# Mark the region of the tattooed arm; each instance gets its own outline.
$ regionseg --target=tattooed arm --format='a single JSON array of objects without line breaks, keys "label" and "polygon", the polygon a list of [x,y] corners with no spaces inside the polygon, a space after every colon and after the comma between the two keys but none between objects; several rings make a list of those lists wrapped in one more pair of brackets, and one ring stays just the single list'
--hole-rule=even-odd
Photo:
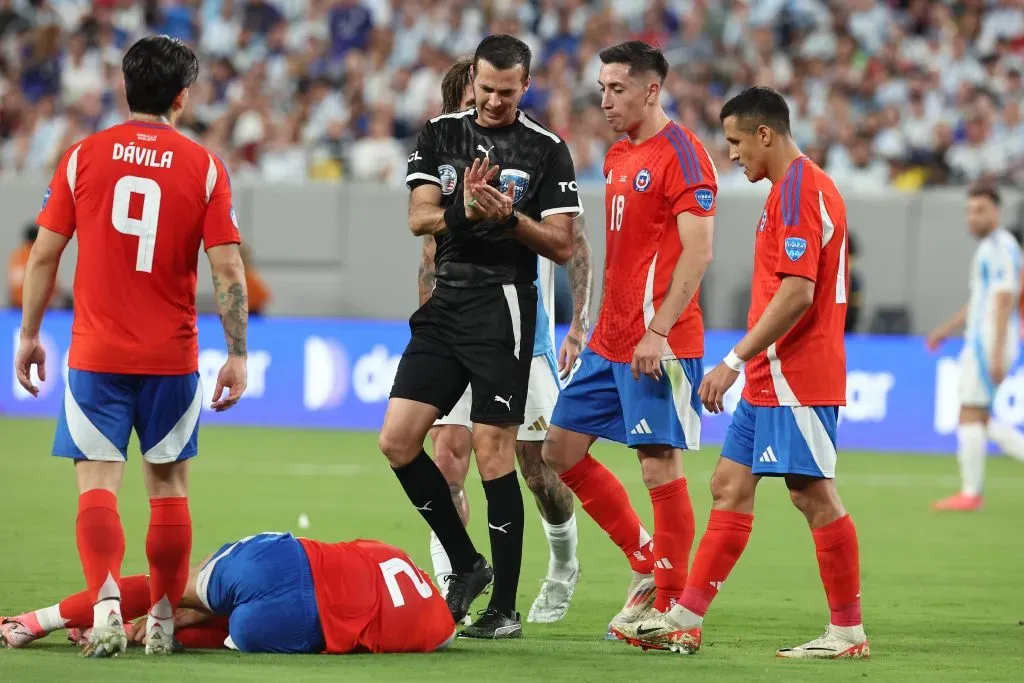
[{"label": "tattooed arm", "polygon": [[[247,353],[248,297],[244,268],[238,244],[227,244],[208,248],[207,253],[212,271],[218,312],[224,331],[229,357],[220,371],[213,397],[213,409],[220,411],[232,407],[240,398],[247,385]],[[225,388],[230,392],[224,399],[220,398]]]},{"label": "tattooed arm", "polygon": [[431,296],[435,281],[435,261],[436,245],[435,238],[431,235],[425,235],[423,243],[421,262],[419,268],[418,286],[419,290],[419,303],[421,306],[427,302]]},{"label": "tattooed arm", "polygon": [[247,356],[248,299],[244,268],[238,245],[229,244],[210,248],[208,252],[216,295],[217,309],[225,334],[229,356]]},{"label": "tattooed arm", "polygon": [[567,377],[582,350],[589,332],[589,312],[593,283],[593,269],[591,259],[591,250],[587,237],[585,220],[582,214],[573,221],[573,241],[572,254],[567,264],[574,309],[572,322],[567,336],[563,343],[559,356],[559,364],[562,380]]}]

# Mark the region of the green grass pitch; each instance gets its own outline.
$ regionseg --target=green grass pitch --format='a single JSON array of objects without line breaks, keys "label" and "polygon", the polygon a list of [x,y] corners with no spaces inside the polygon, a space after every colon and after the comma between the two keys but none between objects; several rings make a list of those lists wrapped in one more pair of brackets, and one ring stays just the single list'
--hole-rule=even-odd
[{"label": "green grass pitch", "polygon": [[[776,647],[801,643],[820,634],[829,619],[808,529],[778,480],[762,482],[751,544],[708,615],[703,651],[693,657],[642,651],[601,639],[608,619],[621,607],[629,567],[607,537],[583,513],[579,518],[582,576],[568,617],[556,625],[526,625],[523,641],[491,643],[458,641],[450,652],[429,655],[258,656],[224,652],[196,652],[169,659],[146,659],[138,649],[112,661],[81,660],[60,634],[20,651],[0,651],[0,682],[83,680],[113,681],[381,681],[512,680],[621,682],[654,680],[747,681],[1020,681],[1024,649],[1024,592],[1021,524],[1024,519],[1024,469],[1000,457],[989,462],[986,508],[971,516],[931,512],[931,500],[954,490],[957,480],[952,458],[844,453],[840,463],[840,492],[858,527],[861,545],[864,614],[874,656],[870,661],[792,662],[774,659]],[[377,450],[373,434],[208,427],[201,432],[201,457],[193,462],[191,503],[195,529],[193,560],[228,541],[261,531],[290,531],[319,539],[378,538],[402,546],[429,572],[428,533]],[[3,507],[0,541],[0,615],[48,605],[82,585],[74,537],[76,492],[70,464],[47,456],[53,428],[52,422],[0,419],[0,485]],[[145,572],[144,538],[148,513],[136,450],[119,502],[128,542],[124,573]],[[546,566],[546,544],[525,486],[528,524],[519,605],[525,616]],[[635,459],[625,448],[599,444],[593,452],[623,479],[643,520],[650,522],[651,512]],[[706,486],[717,452],[708,449],[688,457],[686,464],[700,534],[711,502]],[[473,473],[468,490],[473,507],[472,534],[484,551],[487,547],[483,494]],[[300,532],[296,522],[305,512],[311,528]]]}]

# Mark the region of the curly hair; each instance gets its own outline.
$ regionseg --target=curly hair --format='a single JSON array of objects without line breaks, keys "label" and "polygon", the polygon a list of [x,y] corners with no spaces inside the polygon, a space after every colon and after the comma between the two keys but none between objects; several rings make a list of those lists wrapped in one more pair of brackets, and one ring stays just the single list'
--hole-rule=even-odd
[{"label": "curly hair", "polygon": [[442,95],[442,114],[458,112],[466,89],[472,82],[472,72],[473,58],[465,57],[456,61],[444,76],[441,87]]}]

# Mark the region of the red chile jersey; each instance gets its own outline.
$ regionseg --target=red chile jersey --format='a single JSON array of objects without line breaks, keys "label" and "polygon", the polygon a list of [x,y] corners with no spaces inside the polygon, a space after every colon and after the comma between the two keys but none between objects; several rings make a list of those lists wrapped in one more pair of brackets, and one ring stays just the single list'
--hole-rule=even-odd
[{"label": "red chile jersey", "polygon": [[423,570],[419,569],[404,551],[378,541],[369,540],[329,543],[299,538],[310,564],[319,615],[328,655],[365,652],[432,652],[454,635],[456,627],[446,603]]},{"label": "red chile jersey", "polygon": [[[717,190],[717,171],[705,148],[692,132],[671,121],[655,136],[637,145],[624,138],[615,143],[607,153],[604,168],[606,179],[606,249],[603,297],[597,324],[589,345],[592,350],[613,362],[629,363],[637,346],[668,291],[674,268],[683,250],[676,219],[679,214],[690,213],[700,216],[714,216]],[[704,354],[704,329],[697,288],[684,312],[668,332],[670,356],[676,358],[701,358]]]},{"label": "red chile jersey", "polygon": [[756,232],[751,306],[748,317],[748,330],[758,321],[786,276],[798,276],[814,282],[813,303],[793,327],[774,344],[746,364],[743,398],[756,406],[845,406],[846,368],[844,333],[849,277],[846,209],[843,200],[831,178],[811,160],[803,156],[793,161],[783,179],[772,187]]},{"label": "red chile jersey", "polygon": [[195,372],[199,366],[195,302],[199,248],[240,242],[227,171],[216,156],[167,125],[130,121],[87,137],[74,145],[62,156],[47,191],[37,225],[70,238],[77,234],[78,254],[74,284],[74,311],[69,367],[80,370],[125,374],[177,375]]}]

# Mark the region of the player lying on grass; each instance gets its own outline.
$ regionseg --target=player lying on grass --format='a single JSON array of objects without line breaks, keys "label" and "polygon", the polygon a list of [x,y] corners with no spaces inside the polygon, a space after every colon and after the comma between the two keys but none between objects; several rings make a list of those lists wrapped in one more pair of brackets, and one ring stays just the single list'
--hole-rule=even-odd
[{"label": "player lying on grass", "polygon": [[[295,537],[287,533],[261,533],[220,547],[191,570],[175,621],[175,638],[180,646],[198,648],[227,648],[256,653],[312,654],[428,652],[444,648],[455,638],[455,625],[446,603],[427,577],[401,549],[373,540],[330,543]],[[59,629],[87,629],[93,625],[93,600],[85,590],[49,607],[0,620],[0,647],[21,648]],[[144,616],[149,608],[149,578],[145,575],[121,577],[121,612],[126,622]],[[129,634],[141,643],[145,630],[128,626]],[[88,633],[70,631],[73,642],[87,642]]]}]

